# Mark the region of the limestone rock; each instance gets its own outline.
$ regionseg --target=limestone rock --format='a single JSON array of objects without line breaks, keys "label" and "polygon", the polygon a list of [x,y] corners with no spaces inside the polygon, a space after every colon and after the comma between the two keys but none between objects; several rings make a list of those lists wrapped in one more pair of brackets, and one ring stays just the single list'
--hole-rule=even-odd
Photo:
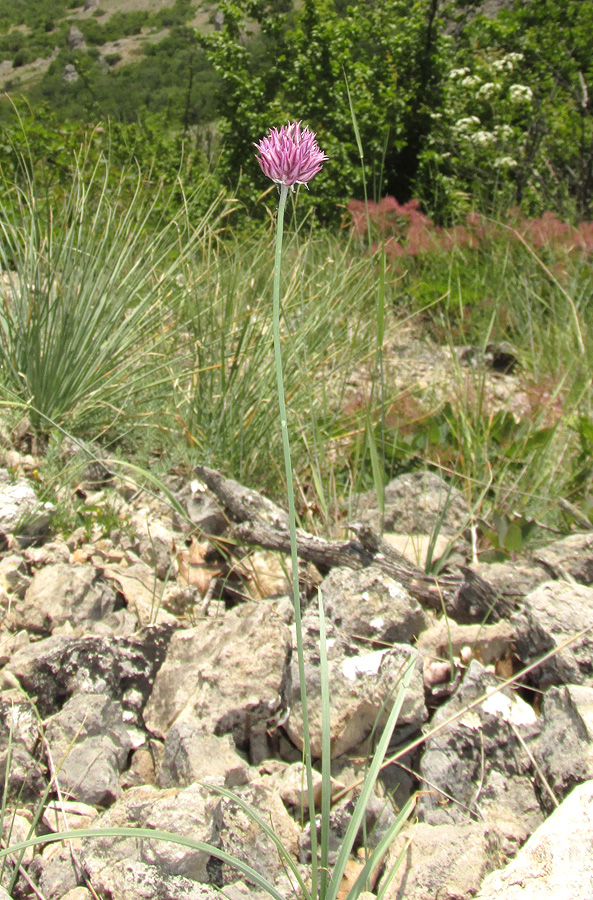
[{"label": "limestone rock", "polygon": [[[409,534],[432,534],[436,528],[441,534],[452,535],[459,533],[466,525],[469,519],[469,511],[464,497],[458,489],[449,485],[435,473],[428,470],[404,474],[392,480],[385,488],[385,503],[384,528],[385,532],[391,532]],[[376,531],[381,532],[381,515],[377,505],[376,493],[372,491],[362,497],[360,518]]]},{"label": "limestone rock", "polygon": [[500,835],[491,826],[480,823],[461,825],[431,825],[422,823],[405,828],[391,846],[385,860],[385,879],[404,850],[405,855],[385,893],[385,900],[400,900],[405,894],[405,900],[456,900],[473,897],[480,887],[485,876],[503,862]]},{"label": "limestone rock", "polygon": [[[221,796],[215,809],[213,819],[213,844],[247,863],[274,883],[282,885],[286,883],[285,869],[276,848],[262,830],[241,808],[235,801]],[[251,806],[269,823],[288,851],[297,859],[299,830],[295,822],[288,813],[273,786],[263,780],[253,782],[236,790],[237,795]],[[212,880],[220,887],[237,881],[237,872],[225,864],[218,865],[213,861]]]},{"label": "limestone rock", "polygon": [[76,694],[66,704],[63,709],[47,722],[46,737],[56,769],[59,768],[59,780],[62,791],[71,798],[95,805],[110,805],[119,795],[119,774],[124,768],[132,743],[122,720],[122,709],[120,704],[103,695],[90,695]]},{"label": "limestone rock", "polygon": [[555,900],[588,900],[593,894],[593,781],[588,781],[575,789],[546,821],[537,829],[517,855],[505,868],[487,875],[476,900]]},{"label": "limestone rock", "polygon": [[198,721],[204,732],[217,735],[231,734],[239,750],[253,753],[253,744],[264,735],[269,722],[284,703],[287,685],[290,632],[273,603],[247,603],[235,608],[222,619],[209,619],[198,623],[195,627],[178,631],[172,637],[166,659],[157,676],[153,691],[144,713],[146,728],[158,737],[164,737],[175,722],[190,718]]},{"label": "limestone rock", "polygon": [[[402,671],[411,660],[416,659],[412,682],[406,694],[398,724],[419,727],[426,719],[422,673],[422,656],[413,648],[404,644],[397,644],[388,649],[362,651],[328,622],[327,627],[330,692],[332,757],[337,757],[359,745],[370,733],[376,723],[381,727],[385,722],[396,694]],[[303,632],[312,752],[314,757],[321,756],[321,707],[319,653],[319,624],[315,610],[310,610],[303,618]],[[292,694],[289,717],[284,729],[298,748],[302,747],[302,712],[296,654],[294,650],[291,664],[292,676]]]},{"label": "limestone rock", "polygon": [[[576,685],[549,688],[544,696],[542,710],[542,732],[530,748],[557,800],[562,801],[576,785],[593,777],[593,688]],[[550,812],[554,808],[551,799],[545,790],[541,788],[541,802]]]},{"label": "limestone rock", "polygon": [[37,572],[25,594],[24,599],[13,604],[9,622],[12,627],[27,629],[30,633],[46,635],[61,632],[81,635],[89,631],[108,633],[119,624],[116,612],[116,595],[114,590],[100,580],[99,572],[91,566],[55,564],[46,566]]},{"label": "limestone rock", "polygon": [[593,533],[589,532],[585,534],[581,533],[570,535],[550,543],[537,552],[536,560],[540,565],[544,565],[549,572],[553,573],[555,577],[563,579],[573,579],[577,582],[586,585],[593,585]]},{"label": "limestone rock", "polygon": [[358,570],[342,567],[333,569],[320,586],[326,616],[346,634],[351,638],[368,638],[387,643],[411,643],[418,634],[428,626],[428,618],[418,603],[403,586],[375,566]]},{"label": "limestone rock", "polygon": [[432,789],[422,794],[417,807],[419,818],[430,824],[464,824],[472,814],[496,826],[505,833],[511,843],[523,840],[541,823],[543,817],[533,783],[532,762],[514,733],[515,728],[527,746],[539,733],[539,724],[532,708],[508,689],[496,693],[449,725],[443,723],[499,683],[495,677],[487,673],[477,661],[472,661],[462,684],[452,699],[437,711],[430,725],[431,730],[440,725],[444,726],[428,743],[421,760],[420,773]]},{"label": "limestone rock", "polygon": [[148,865],[136,859],[122,859],[112,862],[91,856],[86,863],[87,874],[98,896],[108,897],[112,900],[184,900],[220,900],[220,893],[208,885],[201,884],[182,876],[173,876],[152,865]]},{"label": "limestone rock", "polygon": [[51,504],[43,505],[39,500],[33,488],[28,480],[24,478],[18,478],[14,482],[6,469],[0,469],[0,532],[9,533],[16,533],[28,536],[40,535],[46,530],[53,511]]},{"label": "limestone rock", "polygon": [[[516,613],[512,620],[516,630],[516,653],[525,664],[533,663],[548,652],[559,647],[567,640],[588,627],[593,628],[593,588],[581,585],[555,581],[549,581],[540,585],[525,598],[520,612]],[[537,667],[532,675],[541,689],[553,684],[593,684],[593,631],[589,631]]]},{"label": "limestone rock", "polygon": [[14,654],[6,670],[17,677],[24,690],[35,699],[39,713],[43,717],[55,714],[69,697],[77,693],[92,694],[106,694],[112,699],[121,702],[127,722],[137,722],[152,689],[157,672],[164,660],[167,646],[171,636],[171,629],[163,626],[150,626],[131,637],[88,637],[77,639],[55,636],[24,647]]},{"label": "limestone rock", "polygon": [[218,736],[204,733],[197,722],[184,721],[175,723],[168,731],[165,741],[163,756],[158,774],[158,784],[163,788],[188,785],[209,778],[222,779],[225,787],[230,788],[247,783],[249,779],[249,765],[237,754],[231,735]]}]

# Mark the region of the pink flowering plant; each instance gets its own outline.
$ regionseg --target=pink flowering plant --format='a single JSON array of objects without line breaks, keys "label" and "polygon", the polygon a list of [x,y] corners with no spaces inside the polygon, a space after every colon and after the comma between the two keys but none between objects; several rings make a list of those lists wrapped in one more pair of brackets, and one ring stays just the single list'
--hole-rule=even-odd
[{"label": "pink flowering plant", "polygon": [[[305,891],[306,900],[336,900],[354,841],[364,819],[368,802],[389,745],[412,673],[413,665],[405,667],[386,725],[376,750],[333,869],[329,867],[331,788],[330,704],[327,653],[322,594],[318,591],[322,752],[321,757],[322,785],[319,847],[315,796],[313,784],[313,770],[302,631],[294,486],[284,386],[280,337],[280,281],[285,207],[289,189],[294,191],[294,184],[308,184],[321,169],[328,158],[318,145],[315,133],[295,120],[279,129],[273,128],[256,145],[257,159],[264,174],[279,186],[273,290],[273,337],[289,519],[293,601],[302,714],[304,763],[306,772],[311,846],[311,880]],[[401,811],[394,824],[367,860],[349,895],[353,900],[364,890],[392,840],[410,814],[414,804],[410,800]],[[296,868],[287,860],[289,867],[303,888]]]}]

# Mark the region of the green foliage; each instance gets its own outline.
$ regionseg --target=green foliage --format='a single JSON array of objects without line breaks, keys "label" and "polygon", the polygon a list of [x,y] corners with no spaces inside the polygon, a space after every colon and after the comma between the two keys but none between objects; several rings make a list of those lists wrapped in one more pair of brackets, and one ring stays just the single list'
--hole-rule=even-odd
[{"label": "green foliage", "polygon": [[36,179],[25,174],[23,187],[5,185],[0,214],[0,263],[4,274],[0,320],[0,356],[3,386],[29,405],[32,424],[42,432],[54,425],[66,425],[78,431],[118,429],[135,408],[137,414],[156,401],[163,384],[163,357],[169,338],[168,320],[175,315],[175,277],[182,254],[190,251],[202,228],[208,227],[211,210],[200,221],[188,222],[184,210],[164,221],[157,202],[163,188],[152,193],[139,175],[132,193],[125,172],[112,183],[108,161],[100,157],[90,170],[82,149],[78,155],[69,188],[49,196]]},{"label": "green foliage", "polygon": [[[224,26],[220,32],[200,38],[224,84],[219,106],[224,140],[220,164],[223,177],[236,184],[240,172],[239,195],[252,205],[266,185],[253,160],[252,142],[272,126],[289,118],[304,119],[318,134],[319,144],[331,158],[315,181],[315,202],[323,219],[335,221],[339,214],[338,204],[348,197],[362,193],[362,179],[344,74],[348,77],[369,170],[377,191],[386,190],[400,194],[408,191],[413,177],[414,147],[421,143],[427,121],[424,111],[435,89],[437,62],[431,3],[410,4],[396,0],[380,4],[358,4],[340,18],[330,2],[306,0],[292,30],[288,30],[286,16],[270,12],[267,2],[223,3]],[[260,28],[260,39],[267,48],[266,65],[259,65],[241,35],[245,17],[251,17]]]},{"label": "green foliage", "polygon": [[546,0],[540,3],[515,3],[511,9],[502,9],[493,20],[480,15],[467,22],[460,13],[456,46],[451,47],[449,72],[443,82],[443,103],[431,112],[432,128],[421,154],[416,193],[439,220],[450,220],[476,203],[483,209],[496,211],[517,203],[529,214],[540,215],[548,209],[590,218],[593,186],[593,116],[589,99],[593,86],[590,41],[593,30],[593,5],[575,0]]}]

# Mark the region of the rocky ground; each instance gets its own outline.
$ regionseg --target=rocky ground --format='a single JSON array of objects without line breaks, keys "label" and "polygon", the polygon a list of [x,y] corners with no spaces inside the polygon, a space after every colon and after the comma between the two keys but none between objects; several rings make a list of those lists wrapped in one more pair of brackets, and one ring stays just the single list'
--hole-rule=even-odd
[{"label": "rocky ground", "polygon": [[[277,506],[204,468],[191,480],[170,482],[179,507],[135,491],[95,460],[88,465],[76,488],[89,504],[114,510],[121,525],[108,534],[82,527],[66,538],[44,538],[52,509],[40,507],[32,486],[36,459],[11,448],[0,471],[1,588],[0,679],[0,776],[6,783],[5,845],[36,833],[94,826],[142,826],[192,836],[235,854],[266,875],[286,897],[293,894],[287,872],[272,844],[231,799],[217,795],[208,785],[231,787],[269,822],[306,874],[311,838],[303,824],[302,719],[295,658],[295,635],[286,569],[286,515]],[[378,511],[372,497],[362,497],[355,539],[339,543],[301,534],[303,622],[314,756],[320,756],[318,591],[322,592],[326,613],[331,687],[333,796],[331,861],[336,858],[373,747],[372,730],[386,718],[404,663],[414,660],[414,671],[382,775],[367,810],[366,841],[374,847],[408,798],[418,791],[414,818],[387,855],[385,874],[404,849],[404,860],[385,892],[385,900],[483,900],[548,897],[586,900],[593,891],[593,532],[574,533],[512,562],[470,565],[462,533],[469,516],[463,497],[430,472],[398,478],[387,487],[384,540],[376,534]],[[215,898],[220,888],[232,900],[259,893],[208,853],[153,841],[105,837],[27,851],[13,896],[37,896],[50,900]],[[438,518],[443,539],[457,546],[438,586],[415,565]],[[495,689],[526,666],[534,666],[515,686]],[[42,816],[35,820],[39,799],[50,785]],[[355,877],[361,862],[353,857],[348,876]],[[79,450],[64,445],[64,458]],[[355,848],[364,853],[362,832]]]}]

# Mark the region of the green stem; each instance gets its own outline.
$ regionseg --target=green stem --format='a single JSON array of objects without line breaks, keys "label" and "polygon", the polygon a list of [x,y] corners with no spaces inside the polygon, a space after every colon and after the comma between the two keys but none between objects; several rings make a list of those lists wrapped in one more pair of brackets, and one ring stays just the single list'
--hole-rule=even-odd
[{"label": "green stem", "polygon": [[307,697],[300,599],[295,502],[293,477],[283,375],[280,335],[280,281],[285,208],[288,194],[288,187],[282,183],[280,193],[277,221],[274,277],[273,286],[273,336],[277,384],[288,506],[292,572],[292,585],[296,635],[298,664],[303,726],[303,744],[308,793],[312,864],[311,897],[315,899],[317,895],[318,873],[316,824],[315,819],[315,805],[312,775],[312,760]]}]

